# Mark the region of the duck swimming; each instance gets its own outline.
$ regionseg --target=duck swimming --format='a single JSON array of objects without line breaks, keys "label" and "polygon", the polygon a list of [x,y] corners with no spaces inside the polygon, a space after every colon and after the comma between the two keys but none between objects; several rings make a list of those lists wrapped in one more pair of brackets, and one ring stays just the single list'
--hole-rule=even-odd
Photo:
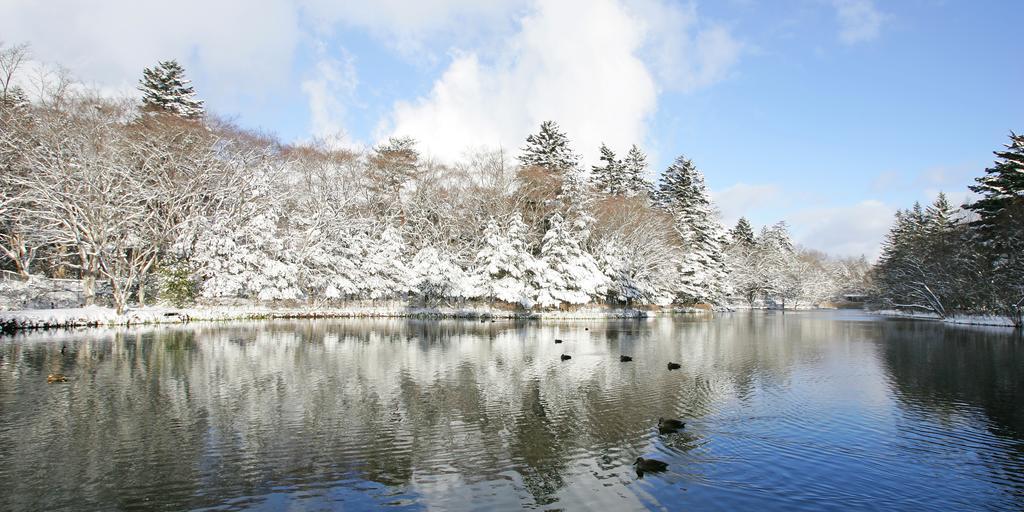
[{"label": "duck swimming", "polygon": [[563,343],[563,341],[562,339],[556,339],[553,341],[557,344],[559,344]]},{"label": "duck swimming", "polygon": [[566,354],[562,354],[560,357],[562,361],[569,360],[571,359],[571,356]]},{"label": "duck swimming", "polygon": [[668,370],[673,370],[681,368],[681,365],[677,363],[671,362],[670,361],[667,365]]},{"label": "duck swimming", "polygon": [[667,470],[668,464],[665,462],[653,459],[646,459],[642,457],[638,457],[634,463],[638,473],[651,472],[662,472]]},{"label": "duck swimming", "polygon": [[64,374],[56,373],[54,374],[49,374],[47,377],[47,383],[59,383],[68,381],[67,377]]},{"label": "duck swimming", "polygon": [[634,359],[632,357],[624,355],[620,355],[620,362],[630,362]]},{"label": "duck swimming", "polygon": [[685,427],[685,423],[679,420],[675,419],[671,419],[659,418],[658,423],[658,428],[661,433],[672,433],[682,429]]}]

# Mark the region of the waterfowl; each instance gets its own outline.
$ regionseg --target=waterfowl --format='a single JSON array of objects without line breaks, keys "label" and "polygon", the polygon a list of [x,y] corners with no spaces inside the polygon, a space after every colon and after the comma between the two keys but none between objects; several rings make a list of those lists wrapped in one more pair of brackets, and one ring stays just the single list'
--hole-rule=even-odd
[{"label": "waterfowl", "polygon": [[47,377],[47,383],[54,383],[67,382],[67,377],[63,374],[57,373],[55,374],[49,374]]},{"label": "waterfowl", "polygon": [[560,357],[562,361],[569,360],[571,359],[571,356],[566,354],[562,354]]},{"label": "waterfowl", "polygon": [[620,355],[620,362],[630,362],[634,359],[632,357],[624,355]]},{"label": "waterfowl", "polygon": [[667,365],[668,370],[673,370],[681,368],[681,365],[677,363],[671,362],[670,361]]},{"label": "waterfowl", "polygon": [[563,341],[562,339],[556,339],[553,341],[557,344],[559,344],[563,343]]},{"label": "waterfowl", "polygon": [[685,423],[679,420],[675,419],[658,418],[658,426],[659,430],[663,433],[669,433],[677,431],[685,427]]},{"label": "waterfowl", "polygon": [[662,472],[667,470],[668,464],[665,462],[653,459],[646,459],[642,457],[638,457],[634,463],[638,472],[642,473],[645,472]]}]

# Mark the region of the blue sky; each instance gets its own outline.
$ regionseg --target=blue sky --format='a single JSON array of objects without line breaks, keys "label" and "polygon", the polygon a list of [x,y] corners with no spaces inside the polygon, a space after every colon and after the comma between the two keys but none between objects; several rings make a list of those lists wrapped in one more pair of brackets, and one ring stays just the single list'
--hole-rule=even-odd
[{"label": "blue sky", "polygon": [[178,12],[168,12],[165,3],[110,0],[103,2],[0,0],[0,39],[30,43],[37,60],[64,64],[79,78],[111,92],[131,91],[143,67],[166,57],[181,60],[210,109],[247,127],[273,132],[287,142],[324,137],[339,145],[368,146],[393,133],[420,138],[425,151],[441,159],[457,159],[469,146],[516,148],[543,118],[559,121],[589,160],[602,140],[624,152],[633,141],[647,149],[658,172],[678,154],[687,154],[702,170],[727,223],[744,214],[758,225],[786,219],[799,243],[836,254],[874,256],[895,210],[944,190],[959,202],[1011,130],[1024,131],[1024,70],[1019,25],[1024,6],[1020,1],[739,0],[680,2],[665,0],[499,0],[484,3],[467,0],[340,2],[325,0],[181,0]]}]

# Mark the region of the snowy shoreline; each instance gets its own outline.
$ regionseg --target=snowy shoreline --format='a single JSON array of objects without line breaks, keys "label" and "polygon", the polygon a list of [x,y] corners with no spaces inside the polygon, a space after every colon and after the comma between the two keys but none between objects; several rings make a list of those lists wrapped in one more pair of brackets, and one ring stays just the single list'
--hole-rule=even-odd
[{"label": "snowy shoreline", "polygon": [[992,326],[1015,328],[1013,319],[1007,316],[972,314],[956,314],[944,318],[934,313],[917,312],[919,313],[894,310],[879,310],[870,312],[883,317],[906,319],[939,321],[950,324],[965,325]]},{"label": "snowy shoreline", "polygon": [[482,306],[450,307],[422,307],[396,303],[380,306],[363,305],[332,308],[326,307],[301,307],[279,308],[256,306],[218,306],[187,308],[157,307],[133,308],[119,316],[113,308],[95,306],[63,309],[39,309],[12,311],[0,311],[0,332],[26,330],[83,327],[99,327],[246,320],[337,318],[451,318],[474,319],[586,319],[645,318],[662,314],[680,313],[687,314],[711,314],[707,310],[696,308],[679,308],[661,311],[629,308],[585,308],[574,311],[528,311],[506,310]]}]

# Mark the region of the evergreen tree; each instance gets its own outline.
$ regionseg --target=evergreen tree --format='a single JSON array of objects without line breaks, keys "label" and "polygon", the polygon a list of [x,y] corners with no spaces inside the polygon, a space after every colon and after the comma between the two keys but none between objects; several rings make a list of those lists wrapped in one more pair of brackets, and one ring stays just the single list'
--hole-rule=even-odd
[{"label": "evergreen tree", "polygon": [[203,101],[196,99],[195,92],[190,80],[185,78],[184,69],[174,60],[159,62],[154,68],[145,68],[140,83],[139,90],[143,92],[143,111],[169,113],[187,119],[197,119],[203,116],[204,112]]},{"label": "evergreen tree", "polygon": [[977,239],[996,254],[1006,254],[1011,245],[1021,242],[1024,226],[1024,159],[1024,136],[1011,133],[1011,140],[1004,151],[995,152],[997,159],[993,167],[985,169],[985,175],[976,179],[978,184],[969,187],[973,192],[983,195],[980,199],[965,207],[978,215],[978,219],[970,223],[978,236]]},{"label": "evergreen tree", "polygon": [[894,224],[883,244],[883,251],[875,270],[875,278],[882,303],[893,307],[923,310],[945,317],[954,304],[952,279],[948,271],[948,262],[952,260],[952,246],[955,227],[947,200],[943,194],[926,212],[918,202],[909,210],[897,212]]},{"label": "evergreen tree", "polygon": [[650,194],[651,187],[644,177],[647,166],[646,155],[634,144],[624,160],[618,160],[612,150],[602,143],[600,150],[601,165],[593,167],[592,179],[598,192],[607,195],[614,196],[633,197],[641,195],[646,196]]},{"label": "evergreen tree", "polygon": [[753,247],[754,243],[754,233],[751,225],[745,217],[741,217],[734,228],[729,232],[729,236],[733,244],[748,247]]},{"label": "evergreen tree", "polygon": [[604,144],[599,147],[601,165],[593,166],[591,178],[598,193],[609,195],[618,195],[622,193],[623,163],[617,159],[615,153]]},{"label": "evergreen tree", "polygon": [[365,294],[372,299],[377,299],[394,297],[409,291],[409,269],[406,263],[406,245],[401,233],[398,229],[389,226],[380,234],[379,238],[372,241],[367,248],[363,265],[365,278],[361,285]]},{"label": "evergreen tree", "polygon": [[726,271],[723,250],[724,233],[709,197],[702,174],[689,159],[681,155],[663,174],[658,196],[659,205],[673,216],[675,228],[684,243],[683,256],[679,263],[680,276],[677,287],[679,297],[682,301],[719,303],[725,292],[725,279]]},{"label": "evergreen tree", "polygon": [[536,166],[544,168],[551,172],[564,173],[579,166],[580,157],[571,150],[567,136],[554,121],[546,121],[541,124],[539,133],[528,136],[526,140],[527,144],[518,159],[523,166]]},{"label": "evergreen tree", "polygon": [[526,241],[528,228],[522,220],[521,214],[516,213],[504,229],[494,218],[489,220],[484,232],[484,247],[477,253],[477,264],[483,274],[482,285],[484,295],[501,301],[529,306],[535,293],[530,286],[530,273],[534,263]]},{"label": "evergreen tree", "polygon": [[416,148],[417,141],[410,137],[390,137],[387,142],[374,148],[368,172],[370,189],[377,194],[383,196],[389,203],[396,197],[405,183],[416,177],[419,167],[419,154]]},{"label": "evergreen tree", "polygon": [[604,293],[606,285],[606,279],[592,255],[583,249],[580,234],[583,230],[572,221],[564,220],[560,214],[555,213],[550,222],[550,227],[545,234],[541,246],[541,259],[532,272],[538,294],[537,302],[542,306],[556,306],[561,303],[584,304]]},{"label": "evergreen tree", "polygon": [[622,169],[624,174],[623,185],[623,194],[628,197],[632,197],[640,195],[649,196],[652,191],[652,186],[647,180],[645,176],[648,167],[647,156],[642,152],[638,146],[633,144],[622,163]]},{"label": "evergreen tree", "polygon": [[11,86],[0,99],[0,113],[21,112],[27,111],[30,105],[28,97],[24,90],[18,86]]},{"label": "evergreen tree", "polygon": [[971,191],[981,194],[981,198],[965,207],[977,214],[977,219],[970,223],[974,240],[980,247],[985,266],[985,271],[994,287],[993,305],[1020,323],[1024,314],[1024,136],[1010,132],[1010,141],[1003,151],[997,151],[995,165],[985,170],[985,175],[976,179],[977,184],[970,187]]}]

